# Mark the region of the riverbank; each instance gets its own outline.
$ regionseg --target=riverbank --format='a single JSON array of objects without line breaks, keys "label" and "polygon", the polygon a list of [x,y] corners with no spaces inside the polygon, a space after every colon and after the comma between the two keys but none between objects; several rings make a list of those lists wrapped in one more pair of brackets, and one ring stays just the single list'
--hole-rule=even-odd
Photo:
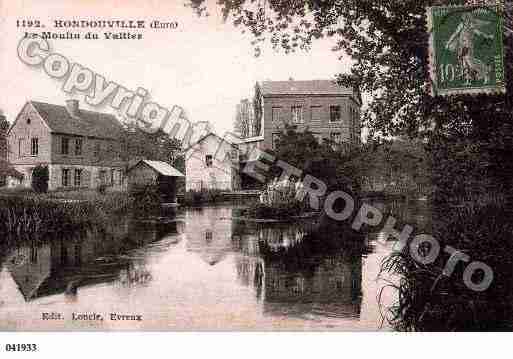
[{"label": "riverbank", "polygon": [[[40,195],[30,191],[1,191],[0,196],[0,233],[7,234],[13,234],[15,238],[30,237],[35,236],[40,237],[52,233],[105,225],[121,214],[125,213],[132,208],[134,201],[127,193],[114,193],[100,194],[93,191],[53,192]],[[3,236],[6,238],[11,236]]]}]

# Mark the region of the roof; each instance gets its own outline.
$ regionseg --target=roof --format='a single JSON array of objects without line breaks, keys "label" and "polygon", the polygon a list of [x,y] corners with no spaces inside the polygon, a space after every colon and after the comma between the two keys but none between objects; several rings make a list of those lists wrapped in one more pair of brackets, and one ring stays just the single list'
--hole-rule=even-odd
[{"label": "roof", "polygon": [[148,166],[149,166],[160,174],[164,176],[171,177],[184,177],[184,175],[179,171],[166,162],[158,161],[145,160],[141,160],[135,165],[131,167],[128,171],[130,171],[137,166],[142,163],[147,165]]},{"label": "roof", "polygon": [[338,86],[334,80],[310,80],[308,81],[264,81],[259,83],[262,95],[264,96],[273,95],[355,95],[354,91],[350,88]]},{"label": "roof", "polygon": [[72,117],[65,106],[58,105],[34,101],[29,101],[42,118],[46,123],[52,132],[74,135],[102,138],[118,139],[123,132],[123,128],[114,115],[80,109],[80,113],[79,117]]},{"label": "roof", "polygon": [[188,151],[191,148],[202,141],[210,136],[212,136],[216,137],[222,141],[226,142],[227,143],[233,147],[236,148],[238,147],[233,143],[222,137],[218,135],[213,132],[210,132],[205,135],[189,146],[185,149],[182,151],[184,152]]}]

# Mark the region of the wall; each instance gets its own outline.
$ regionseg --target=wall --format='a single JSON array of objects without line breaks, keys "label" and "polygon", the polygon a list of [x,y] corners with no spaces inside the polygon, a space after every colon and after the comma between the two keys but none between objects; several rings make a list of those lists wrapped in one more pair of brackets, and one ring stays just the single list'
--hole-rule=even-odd
[{"label": "wall", "polygon": [[[72,189],[77,189],[86,188],[95,189],[99,187],[100,183],[100,171],[107,171],[106,178],[107,182],[106,184],[110,190],[118,191],[122,191],[126,190],[126,179],[123,173],[124,169],[121,167],[95,166],[71,165],[50,164],[49,167],[49,190]],[[66,187],[62,187],[62,169],[70,169],[70,185]],[[74,185],[74,169],[82,169],[81,187],[75,187]],[[114,169],[114,184],[110,183],[112,169]]]},{"label": "wall", "polygon": [[[356,123],[351,127],[350,114],[350,107],[360,112],[360,105],[348,96],[311,96],[288,95],[285,96],[265,96],[263,102],[264,111],[263,115],[264,137],[265,148],[272,148],[272,134],[280,132],[284,122],[291,123],[292,117],[291,106],[302,106],[303,118],[303,124],[298,124],[296,128],[300,131],[308,128],[312,132],[321,136],[325,139],[329,139],[332,132],[340,132],[342,137],[342,141],[351,142],[351,130],[356,140],[361,136],[360,129],[360,120],[358,115]],[[342,120],[339,122],[330,122],[330,106],[337,105],[341,106],[341,114]],[[273,122],[272,113],[273,107],[281,107],[280,118],[280,122],[277,123]],[[320,107],[320,120],[312,121],[312,107]]]},{"label": "wall", "polygon": [[[34,167],[40,163],[49,163],[51,159],[51,139],[50,130],[35,110],[30,104],[26,104],[21,111],[9,132],[8,141],[9,150],[8,157],[9,162],[14,165],[28,165]],[[31,156],[31,138],[38,138],[38,156]],[[21,156],[19,149],[19,140],[23,138],[23,145],[21,149]]]},{"label": "wall", "polygon": [[[117,142],[112,140],[75,136],[60,134],[53,134],[51,144],[51,162],[60,164],[73,165],[106,166],[121,166],[122,163],[118,155],[120,153],[121,145]],[[67,155],[62,154],[62,142],[63,138],[69,138],[69,150]],[[82,155],[75,155],[75,147],[77,138],[82,140]],[[100,146],[100,150],[97,155],[95,152],[95,148],[98,143]]]},{"label": "wall", "polygon": [[[232,190],[237,189],[237,185],[234,181],[236,169],[232,167],[238,168],[238,153],[237,149],[221,139],[213,135],[210,135],[189,149],[186,154],[186,190],[201,190],[202,188]],[[206,155],[213,155],[213,162],[211,167],[206,167]]]}]

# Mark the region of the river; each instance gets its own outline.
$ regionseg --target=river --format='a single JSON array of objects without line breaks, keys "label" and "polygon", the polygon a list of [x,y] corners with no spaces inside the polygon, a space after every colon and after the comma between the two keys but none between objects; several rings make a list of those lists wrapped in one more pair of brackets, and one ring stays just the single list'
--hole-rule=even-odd
[{"label": "river", "polygon": [[[162,221],[121,220],[106,232],[89,230],[67,236],[2,250],[0,278],[0,330],[285,330],[360,331],[391,330],[382,319],[377,296],[386,283],[378,278],[381,260],[389,254],[394,242],[379,243],[380,233],[367,234],[359,245],[345,245],[347,238],[335,238],[342,245],[325,249],[303,243],[308,224],[260,224],[232,219],[238,210],[234,205],[180,210],[174,219]],[[374,204],[414,224],[425,225],[430,213],[422,202],[407,203]],[[395,300],[395,291],[385,289],[381,296],[382,305],[388,306]]]}]

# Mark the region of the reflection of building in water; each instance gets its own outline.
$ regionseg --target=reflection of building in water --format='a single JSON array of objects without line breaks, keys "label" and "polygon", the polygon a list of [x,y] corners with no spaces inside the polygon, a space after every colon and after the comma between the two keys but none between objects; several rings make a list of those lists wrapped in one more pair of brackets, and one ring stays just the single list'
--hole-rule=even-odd
[{"label": "reflection of building in water", "polygon": [[76,233],[73,237],[66,237],[56,238],[38,245],[24,246],[12,250],[5,260],[5,264],[23,296],[27,302],[41,297],[64,293],[74,295],[79,287],[110,282],[120,279],[132,283],[144,284],[151,279],[151,275],[144,267],[144,258],[137,256],[130,256],[134,249],[160,239],[163,233],[173,233],[173,225],[165,230],[154,226],[152,231],[147,225],[134,224],[120,227],[125,228],[124,237],[119,233],[115,236],[107,236],[95,231],[80,234]]},{"label": "reflection of building in water", "polygon": [[211,265],[215,265],[223,260],[229,252],[233,252],[233,248],[231,240],[232,226],[232,220],[229,219],[232,213],[230,208],[219,208],[211,207],[196,211],[190,211],[186,213],[186,219],[185,232],[187,236],[187,250],[196,253],[207,263]]},{"label": "reflection of building in water", "polygon": [[[239,280],[243,285],[254,287],[258,299],[262,299],[265,313],[274,314],[295,312],[299,315],[319,311],[329,312],[336,316],[359,317],[361,298],[362,264],[361,254],[351,257],[341,249],[332,253],[314,252],[302,243],[306,230],[298,224],[288,225],[263,225],[243,222],[235,226],[233,241],[236,248],[243,254],[236,259],[236,269]],[[278,253],[273,256],[260,256],[261,243],[265,243],[266,250]]]}]

